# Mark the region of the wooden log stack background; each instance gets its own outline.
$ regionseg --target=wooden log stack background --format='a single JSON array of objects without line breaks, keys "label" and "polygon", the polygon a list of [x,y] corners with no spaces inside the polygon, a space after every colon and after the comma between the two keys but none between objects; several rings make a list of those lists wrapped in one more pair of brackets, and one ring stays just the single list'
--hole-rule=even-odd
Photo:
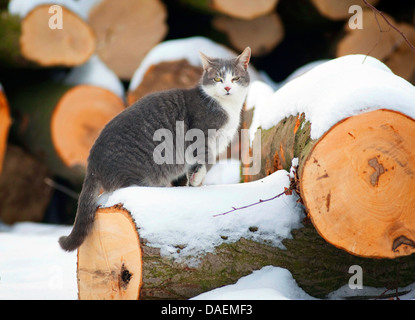
[{"label": "wooden log stack background", "polygon": [[[276,83],[282,82],[296,69],[310,62],[334,58],[353,53],[369,54],[385,63],[395,73],[415,85],[415,54],[399,34],[360,0],[339,1],[335,0],[220,0],[204,1],[182,0],[102,0],[87,8],[76,7],[71,0],[57,2],[63,9],[63,29],[50,29],[47,23],[53,14],[49,10],[51,4],[40,3],[28,12],[13,12],[10,1],[0,1],[0,219],[7,224],[22,221],[37,221],[72,224],[89,149],[105,123],[122,110],[148,92],[175,87],[188,87],[194,85],[201,73],[201,68],[186,60],[162,62],[146,69],[139,88],[131,86],[134,74],[149,51],[164,41],[199,36],[208,38],[237,52],[249,45],[252,49],[252,65],[258,70],[263,70]],[[368,2],[374,5],[415,44],[415,10],[412,1],[373,0]],[[69,83],[65,81],[69,73],[94,57],[99,58],[106,73],[116,78],[125,91],[122,95],[93,82]],[[349,263],[356,261],[350,254],[334,247],[320,238],[311,223],[303,230],[295,231],[293,240],[285,242],[286,247],[306,244],[309,239],[315,239],[316,246],[311,252],[320,251],[337,257],[331,266],[334,273],[339,273],[339,260]],[[414,264],[413,256],[402,260],[389,261],[377,270],[383,260],[357,260],[361,264],[366,263],[374,278],[384,271],[386,281],[375,283],[387,285],[395,275],[391,272],[400,266],[406,285],[412,276],[407,267]],[[300,260],[305,271],[296,270],[293,276],[304,277],[296,280],[307,288],[316,287],[316,295],[325,296],[329,289],[322,284],[308,281],[306,274],[311,260],[308,250]],[[350,5],[360,5],[363,10],[363,29],[350,29],[348,21],[353,14],[348,12]],[[273,162],[276,150],[269,150],[268,161],[260,175],[264,176],[291,163]],[[278,252],[275,263],[294,268],[295,264],[290,254]],[[414,245],[402,238],[394,245],[409,248]],[[294,117],[292,123],[294,127],[298,119]]]}]

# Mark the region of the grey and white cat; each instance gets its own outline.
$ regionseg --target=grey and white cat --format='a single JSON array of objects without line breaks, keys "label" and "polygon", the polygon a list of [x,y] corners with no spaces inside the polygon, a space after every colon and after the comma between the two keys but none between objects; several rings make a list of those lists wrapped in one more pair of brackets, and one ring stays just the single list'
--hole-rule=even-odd
[{"label": "grey and white cat", "polygon": [[[134,185],[141,186],[163,186],[179,185],[183,180],[192,186],[197,186],[202,183],[212,159],[225,150],[238,130],[241,110],[246,97],[250,80],[248,70],[251,51],[248,46],[242,54],[233,59],[212,58],[200,53],[204,71],[200,83],[192,89],[176,89],[150,94],[133,104],[110,121],[104,128],[91,149],[83,187],[79,198],[76,219],[70,235],[59,239],[59,243],[64,250],[73,251],[81,245],[92,227],[99,194],[101,189],[107,192]],[[154,160],[154,150],[161,143],[154,140],[154,134],[158,129],[169,130],[175,138],[179,133],[175,131],[178,123],[182,124],[184,130],[197,129],[204,133],[205,152],[198,156],[195,162],[177,161],[173,163],[157,164]],[[186,141],[182,147],[186,148],[192,142]],[[212,139],[212,129],[216,130],[216,134]]]}]

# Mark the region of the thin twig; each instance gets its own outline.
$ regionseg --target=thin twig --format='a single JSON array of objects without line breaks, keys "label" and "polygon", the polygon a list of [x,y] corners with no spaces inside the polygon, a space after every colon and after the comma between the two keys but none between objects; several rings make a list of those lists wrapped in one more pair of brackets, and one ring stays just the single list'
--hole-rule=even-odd
[{"label": "thin twig", "polygon": [[214,215],[213,217],[221,216],[235,211],[240,210],[254,206],[259,204],[273,200],[287,193],[290,189],[286,189],[285,191],[272,197],[272,198],[265,199],[263,200],[261,199],[257,202],[245,206],[239,207],[232,207],[232,210],[230,210],[226,212]]},{"label": "thin twig", "polygon": [[[402,31],[389,21],[382,11],[379,10],[375,7],[369,3],[368,4],[367,0],[361,0],[376,14],[374,15],[378,14],[382,17],[389,26],[401,35],[401,36],[412,50],[415,51],[415,47],[408,39]],[[381,30],[380,30],[381,32],[383,31]]]}]

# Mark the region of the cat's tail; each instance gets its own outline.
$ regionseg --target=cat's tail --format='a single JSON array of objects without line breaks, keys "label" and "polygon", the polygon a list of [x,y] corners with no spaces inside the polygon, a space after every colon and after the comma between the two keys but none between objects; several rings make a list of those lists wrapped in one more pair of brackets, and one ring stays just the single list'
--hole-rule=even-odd
[{"label": "cat's tail", "polygon": [[73,228],[69,236],[64,236],[59,239],[59,243],[62,248],[67,251],[72,251],[76,249],[81,245],[91,229],[93,224],[96,208],[97,210],[97,201],[101,188],[101,184],[95,174],[87,173],[85,178],[80,196],[78,202],[77,212]]}]

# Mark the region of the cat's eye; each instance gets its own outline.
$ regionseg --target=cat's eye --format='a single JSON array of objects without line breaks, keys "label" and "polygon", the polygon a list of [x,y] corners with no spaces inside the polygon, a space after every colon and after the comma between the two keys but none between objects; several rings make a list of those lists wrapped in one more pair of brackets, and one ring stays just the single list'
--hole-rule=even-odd
[{"label": "cat's eye", "polygon": [[232,80],[232,82],[236,82],[240,80],[240,77],[234,77]]},{"label": "cat's eye", "polygon": [[216,82],[222,82],[222,78],[219,77],[215,77],[214,80]]}]

